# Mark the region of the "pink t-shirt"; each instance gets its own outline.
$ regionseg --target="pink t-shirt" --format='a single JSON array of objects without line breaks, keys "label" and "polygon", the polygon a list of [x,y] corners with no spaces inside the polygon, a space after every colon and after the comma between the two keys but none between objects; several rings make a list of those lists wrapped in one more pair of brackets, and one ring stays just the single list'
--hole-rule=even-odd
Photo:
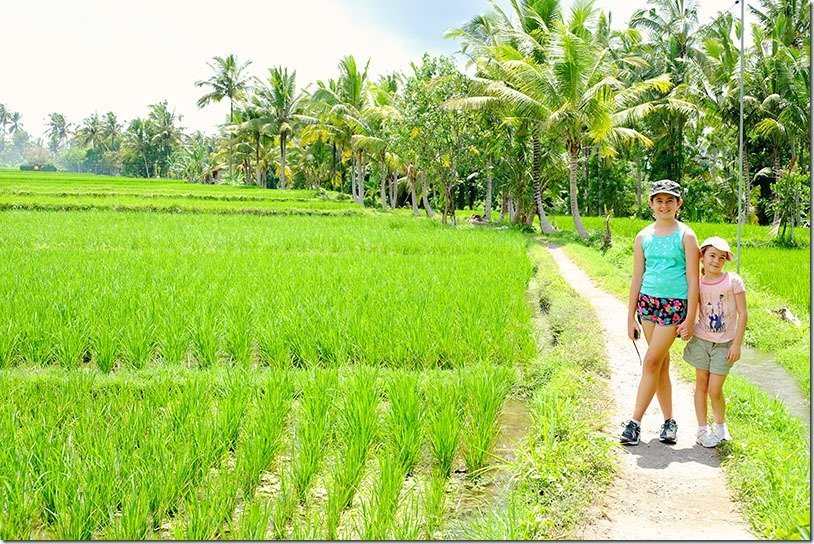
[{"label": "pink t-shirt", "polygon": [[734,273],[724,273],[716,283],[707,283],[701,278],[700,283],[700,304],[697,321],[694,328],[694,335],[702,339],[716,343],[729,342],[735,338],[737,326],[737,309],[734,295],[745,292],[745,286],[740,276]]}]

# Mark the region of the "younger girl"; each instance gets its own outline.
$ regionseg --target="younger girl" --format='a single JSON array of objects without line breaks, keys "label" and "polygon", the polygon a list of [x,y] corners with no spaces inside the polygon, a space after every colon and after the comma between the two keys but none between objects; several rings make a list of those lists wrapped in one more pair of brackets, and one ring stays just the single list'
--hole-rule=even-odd
[{"label": "younger girl", "polygon": [[[705,447],[714,447],[724,440],[731,440],[725,421],[725,402],[723,394],[723,384],[733,364],[739,360],[748,317],[744,283],[739,275],[722,271],[726,263],[734,258],[727,241],[719,237],[710,237],[701,244],[702,276],[700,280],[699,318],[694,327],[694,336],[685,347],[683,358],[696,369],[696,382],[694,398],[696,414],[698,423],[697,442]],[[707,394],[711,401],[715,425],[713,430],[707,426]]]},{"label": "younger girl", "polygon": [[676,443],[677,425],[672,416],[672,392],[669,371],[669,350],[678,333],[685,341],[693,334],[690,325],[696,321],[697,304],[687,304],[687,300],[698,301],[698,248],[696,235],[689,227],[675,219],[682,204],[680,185],[670,180],[655,181],[648,201],[655,217],[655,222],[639,232],[634,242],[634,264],[628,309],[628,336],[635,341],[639,332],[637,316],[641,322],[648,345],[642,366],[642,372],[632,418],[625,423],[619,442],[628,445],[639,445],[642,418],[655,393],[665,419],[659,438],[661,442],[672,444]]}]

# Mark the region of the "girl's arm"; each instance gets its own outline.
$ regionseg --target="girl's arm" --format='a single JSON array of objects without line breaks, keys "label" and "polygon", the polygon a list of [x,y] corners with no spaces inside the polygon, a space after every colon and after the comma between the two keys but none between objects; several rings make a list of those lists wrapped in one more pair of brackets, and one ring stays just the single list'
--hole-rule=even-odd
[{"label": "girl's arm", "polygon": [[642,235],[640,232],[635,239],[634,246],[633,261],[634,261],[628,305],[628,335],[631,340],[635,340],[634,331],[638,331],[639,327],[636,321],[636,312],[645,266],[645,262],[642,244]]},{"label": "girl's arm", "polygon": [[683,238],[683,242],[685,253],[686,275],[688,284],[687,317],[677,328],[677,333],[683,340],[688,340],[692,337],[697,316],[699,301],[699,281],[700,253],[698,245],[697,237],[692,229],[688,229]]},{"label": "girl's arm", "polygon": [[741,356],[741,348],[744,337],[748,319],[748,313],[745,292],[741,292],[734,295],[738,317],[736,335],[728,351],[727,356],[728,362],[732,364],[739,360]]}]

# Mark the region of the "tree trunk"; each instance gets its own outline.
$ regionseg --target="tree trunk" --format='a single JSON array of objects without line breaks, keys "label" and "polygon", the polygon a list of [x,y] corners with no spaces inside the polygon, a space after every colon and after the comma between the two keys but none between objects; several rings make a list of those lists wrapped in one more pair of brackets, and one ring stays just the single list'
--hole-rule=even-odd
[{"label": "tree trunk", "polygon": [[[782,173],[781,168],[779,149],[775,148],[773,155],[773,171],[775,179],[775,183],[779,182]],[[781,216],[779,206],[775,206],[774,215],[770,231],[770,236],[777,236],[781,222]],[[773,198],[774,202],[777,203],[779,199],[778,195],[774,193]]]},{"label": "tree trunk", "polygon": [[410,177],[411,201],[414,216],[418,216],[420,214],[417,202],[416,179],[414,172]]},{"label": "tree trunk", "polygon": [[386,182],[385,161],[383,158],[380,163],[380,195],[382,207],[384,209],[388,209],[387,195],[386,186]]},{"label": "tree trunk", "polygon": [[642,205],[642,177],[641,162],[641,158],[637,156],[635,163],[636,165],[636,197],[637,211]]},{"label": "tree trunk", "polygon": [[580,149],[578,144],[574,143],[570,143],[569,148],[570,161],[569,166],[569,188],[571,212],[576,231],[582,239],[588,239],[588,234],[582,222],[578,207],[577,196],[577,181],[578,159]]},{"label": "tree trunk", "polygon": [[[228,167],[229,177],[232,178],[232,140],[230,136],[229,140],[228,153],[228,163],[229,163]],[[233,116],[233,102],[230,97],[230,125],[234,123]],[[231,183],[231,178],[230,181]]]},{"label": "tree trunk", "polygon": [[398,194],[397,190],[398,186],[398,173],[394,172],[389,184],[390,186],[390,202],[393,209],[397,208],[398,204]]},{"label": "tree trunk", "polygon": [[351,182],[351,192],[352,198],[354,202],[358,203],[358,197],[357,193],[356,184],[357,180],[356,175],[357,164],[356,153],[352,151],[351,156],[351,170],[350,174]]},{"label": "tree trunk", "polygon": [[537,132],[537,127],[535,127],[532,137],[533,156],[532,165],[532,179],[534,192],[534,196],[537,214],[539,218],[542,233],[547,234],[554,234],[555,230],[548,220],[544,210],[541,195],[540,169],[541,153],[539,136]]},{"label": "tree trunk", "polygon": [[256,185],[261,188],[260,169],[260,157],[259,159],[260,151],[260,137],[259,132],[256,136]]},{"label": "tree trunk", "polygon": [[422,179],[422,194],[423,204],[428,217],[432,218],[436,214],[429,203],[428,194],[428,189],[426,173],[422,171],[420,175]]},{"label": "tree trunk", "polygon": [[484,206],[484,219],[491,222],[492,208],[492,201],[493,179],[493,173],[491,161],[489,161],[487,165],[487,175],[486,190]]},{"label": "tree trunk", "polygon": [[744,144],[743,162],[742,166],[744,182],[744,204],[743,213],[744,211],[743,221],[745,224],[749,222],[749,217],[751,193],[751,181],[750,176],[748,154],[747,156],[745,141]]},{"label": "tree trunk", "polygon": [[281,158],[280,189],[286,189],[286,176],[285,172],[286,162],[286,143],[287,135],[283,133],[280,136],[280,148]]},{"label": "tree trunk", "polygon": [[503,222],[508,211],[508,191],[504,184],[501,196],[501,203],[499,221]]},{"label": "tree trunk", "polygon": [[364,208],[364,202],[365,194],[364,190],[365,176],[365,167],[364,152],[360,151],[359,155],[359,159],[357,163],[358,177],[357,185],[358,195],[358,203]]}]

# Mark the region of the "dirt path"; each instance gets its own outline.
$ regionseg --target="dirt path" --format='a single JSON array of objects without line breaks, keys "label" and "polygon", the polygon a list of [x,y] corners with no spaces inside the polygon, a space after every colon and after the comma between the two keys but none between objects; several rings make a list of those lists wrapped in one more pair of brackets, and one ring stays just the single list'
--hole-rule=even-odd
[{"label": "dirt path", "polygon": [[[587,540],[755,540],[728,491],[718,455],[714,451],[695,444],[696,423],[693,404],[693,387],[679,380],[673,373],[673,401],[674,417],[679,424],[678,443],[672,447],[658,442],[658,433],[663,419],[655,397],[643,419],[641,444],[633,447],[618,446],[618,473],[604,501],[580,536]],[[549,249],[565,278],[574,289],[591,302],[602,324],[611,374],[611,388],[615,406],[604,430],[615,438],[622,430],[621,423],[629,417],[633,407],[640,374],[639,361],[631,341],[626,336],[627,308],[617,298],[595,287],[587,275],[574,264],[559,247],[551,245]],[[639,350],[644,357],[646,342],[639,340]]]}]

